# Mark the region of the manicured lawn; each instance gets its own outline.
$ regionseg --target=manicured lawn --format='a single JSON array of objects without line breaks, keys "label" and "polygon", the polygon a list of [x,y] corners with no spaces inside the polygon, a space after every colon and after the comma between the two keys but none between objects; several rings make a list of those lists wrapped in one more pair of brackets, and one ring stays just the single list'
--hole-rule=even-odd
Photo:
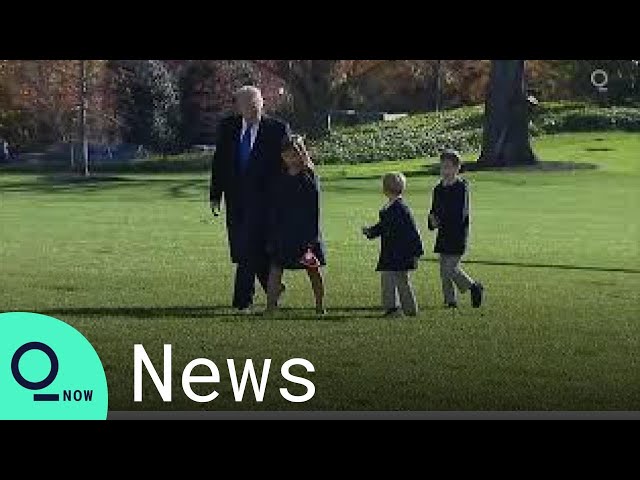
[{"label": "manicured lawn", "polygon": [[[313,315],[311,292],[303,273],[288,274],[284,312],[274,318],[239,317],[229,308],[232,277],[223,222],[212,220],[207,203],[208,174],[115,175],[111,180],[72,182],[36,175],[0,175],[0,311],[25,310],[53,315],[77,327],[94,345],[106,369],[112,410],[155,409],[462,410],[640,410],[640,219],[640,135],[632,133],[584,133],[535,138],[535,149],[542,159],[596,164],[598,168],[555,171],[468,172],[472,188],[472,231],[466,269],[487,285],[486,306],[472,310],[466,297],[457,313],[443,310],[432,237],[423,225],[435,177],[425,173],[425,160],[321,167],[324,229],[328,250],[327,280],[329,316],[320,320]],[[379,276],[374,270],[379,245],[361,236],[360,227],[375,220],[382,201],[378,177],[389,169],[401,169],[409,175],[407,198],[421,224],[428,254],[414,277],[422,312],[416,319],[379,319]],[[142,343],[158,370],[162,364],[162,345],[173,345],[173,401],[165,404],[145,373],[143,403],[133,402],[133,344]],[[249,388],[242,403],[234,402],[225,360],[273,359],[264,403],[254,402]],[[221,370],[220,397],[208,404],[193,403],[181,390],[181,372],[188,362],[199,357],[212,359]],[[278,388],[289,386],[292,393],[303,394],[305,388],[288,384],[280,377],[280,363],[295,356],[311,360],[317,372],[304,375],[315,383],[316,394],[308,403],[292,404],[281,398]],[[193,389],[203,394],[212,388],[205,384]]]}]

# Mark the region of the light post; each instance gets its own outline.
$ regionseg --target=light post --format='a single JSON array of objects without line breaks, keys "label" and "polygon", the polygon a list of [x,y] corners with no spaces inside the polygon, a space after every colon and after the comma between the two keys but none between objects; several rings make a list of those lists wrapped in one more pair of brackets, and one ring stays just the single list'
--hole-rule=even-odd
[{"label": "light post", "polygon": [[591,74],[590,79],[591,83],[598,93],[599,103],[603,107],[607,102],[606,94],[608,90],[607,86],[608,84],[608,75],[606,71],[602,69],[595,69]]}]

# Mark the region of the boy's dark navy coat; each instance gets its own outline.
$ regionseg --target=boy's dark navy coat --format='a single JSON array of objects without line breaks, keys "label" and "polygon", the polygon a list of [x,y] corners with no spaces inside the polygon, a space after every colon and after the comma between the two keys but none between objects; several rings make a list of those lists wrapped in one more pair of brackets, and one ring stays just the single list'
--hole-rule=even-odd
[{"label": "boy's dark navy coat", "polygon": [[231,258],[234,263],[250,262],[264,257],[266,248],[266,222],[270,201],[269,194],[272,183],[280,172],[282,140],[289,132],[288,125],[271,117],[263,116],[249,159],[249,163],[245,171],[240,171],[238,159],[239,139],[242,126],[242,116],[234,115],[221,121],[217,134],[218,138],[213,162],[210,189],[210,199],[219,203],[224,195],[228,236]]},{"label": "boy's dark navy coat", "polygon": [[453,184],[446,186],[440,181],[434,188],[430,213],[437,217],[439,224],[437,228],[429,218],[428,223],[429,230],[437,229],[438,231],[434,248],[434,253],[456,255],[462,255],[466,252],[469,230],[469,189],[468,182],[462,178],[458,178]]},{"label": "boy's dark navy coat", "polygon": [[378,271],[402,271],[415,270],[418,265],[418,260],[424,253],[421,236],[411,211],[402,198],[397,198],[390,205],[379,212],[379,222],[368,229],[366,236],[370,239],[381,237],[381,246],[379,259],[376,269]]}]

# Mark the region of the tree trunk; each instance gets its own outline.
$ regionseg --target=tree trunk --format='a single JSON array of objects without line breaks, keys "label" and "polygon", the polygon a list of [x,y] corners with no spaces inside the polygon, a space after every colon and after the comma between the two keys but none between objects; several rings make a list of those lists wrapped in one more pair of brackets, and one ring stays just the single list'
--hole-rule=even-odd
[{"label": "tree trunk", "polygon": [[434,109],[437,113],[440,109],[441,91],[441,80],[442,60],[437,60],[436,63],[435,75],[434,84]]},{"label": "tree trunk", "polygon": [[292,92],[295,116],[298,129],[306,132],[313,137],[320,137],[329,133],[328,128],[328,112],[326,107],[328,100],[328,93],[308,85],[306,89],[294,89]]},{"label": "tree trunk", "polygon": [[485,106],[485,113],[482,150],[478,163],[487,166],[501,166],[535,164],[537,159],[531,148],[529,133],[529,108],[526,96],[524,73],[524,60],[493,60],[489,86]]},{"label": "tree trunk", "polygon": [[331,81],[332,70],[335,66],[336,61],[332,60],[313,60],[307,73],[304,77],[304,85],[302,94],[297,96],[295,106],[300,108],[299,112],[302,126],[312,137],[320,137],[329,134],[327,118],[330,111],[335,107],[337,92],[332,88]]},{"label": "tree trunk", "polygon": [[87,76],[85,60],[80,60],[80,81],[79,85],[80,95],[80,139],[82,147],[82,164],[84,176],[89,176],[89,159],[87,131]]}]

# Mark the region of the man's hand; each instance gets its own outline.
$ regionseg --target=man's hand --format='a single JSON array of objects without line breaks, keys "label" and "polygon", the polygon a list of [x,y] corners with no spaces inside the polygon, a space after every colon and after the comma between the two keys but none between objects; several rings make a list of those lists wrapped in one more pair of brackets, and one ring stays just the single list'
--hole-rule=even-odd
[{"label": "man's hand", "polygon": [[429,214],[428,218],[434,228],[438,228],[439,226],[439,222],[437,217],[432,213],[430,214]]},{"label": "man's hand", "polygon": [[371,236],[370,235],[370,228],[365,226],[366,227],[362,227],[362,233],[367,237]]},{"label": "man's hand", "polygon": [[220,215],[220,204],[218,201],[212,200],[211,199],[210,204],[211,210],[213,215],[217,217],[218,216]]}]

